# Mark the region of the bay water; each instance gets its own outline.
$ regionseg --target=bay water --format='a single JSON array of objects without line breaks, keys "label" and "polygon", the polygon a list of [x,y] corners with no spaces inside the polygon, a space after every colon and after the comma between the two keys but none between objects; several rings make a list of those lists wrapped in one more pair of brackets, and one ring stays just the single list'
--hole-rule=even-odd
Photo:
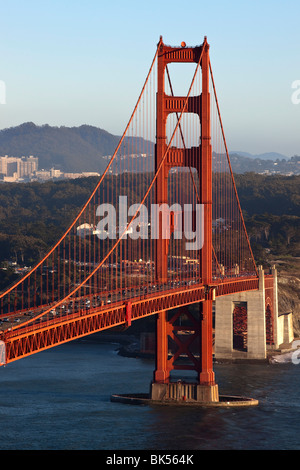
[{"label": "bay water", "polygon": [[152,359],[131,358],[118,355],[118,344],[103,342],[91,337],[86,340],[74,341],[33,355],[0,368],[0,450],[195,450],[298,450],[300,446],[300,366],[292,363],[278,364],[215,364],[214,369],[220,394],[252,397],[259,400],[259,405],[243,408],[194,408],[121,404],[110,401],[111,394],[121,393],[148,393],[155,365]]}]

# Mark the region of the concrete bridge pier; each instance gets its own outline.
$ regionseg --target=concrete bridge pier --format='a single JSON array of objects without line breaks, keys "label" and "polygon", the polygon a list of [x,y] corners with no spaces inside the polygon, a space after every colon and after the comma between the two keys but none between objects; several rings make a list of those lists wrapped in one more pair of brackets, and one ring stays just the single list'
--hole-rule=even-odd
[{"label": "concrete bridge pier", "polygon": [[156,383],[152,383],[151,386],[150,396],[153,401],[180,403],[188,402],[193,403],[212,403],[220,401],[219,400],[218,384],[210,385],[201,385],[198,383],[186,383],[183,381],[178,381],[176,382],[164,383],[160,384]]}]

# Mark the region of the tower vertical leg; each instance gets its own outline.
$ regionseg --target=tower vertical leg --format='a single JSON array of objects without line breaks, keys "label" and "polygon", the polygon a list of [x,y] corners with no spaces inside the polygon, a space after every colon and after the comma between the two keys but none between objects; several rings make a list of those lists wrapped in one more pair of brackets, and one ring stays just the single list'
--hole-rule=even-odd
[{"label": "tower vertical leg", "polygon": [[158,314],[156,328],[156,368],[154,374],[154,381],[158,383],[167,383],[169,380],[169,373],[167,361],[168,361],[168,345],[167,322],[167,312],[165,311]]},{"label": "tower vertical leg", "polygon": [[200,356],[201,370],[199,376],[199,384],[204,385],[215,385],[215,375],[213,371],[212,336],[212,300],[206,300],[200,303],[200,343],[201,347]]},{"label": "tower vertical leg", "polygon": [[204,207],[204,243],[200,255],[200,267],[201,279],[207,290],[205,300],[200,304],[201,314],[200,318],[201,326],[200,340],[201,348],[200,354],[201,358],[201,370],[199,376],[199,384],[209,386],[216,384],[213,369],[212,327],[212,302],[210,288],[212,281],[212,154],[211,141],[210,118],[209,68],[209,45],[205,44],[201,65],[202,69],[202,84],[201,107],[201,149],[200,174],[200,200]]},{"label": "tower vertical leg", "polygon": [[[156,173],[167,148],[166,141],[166,115],[164,112],[164,81],[165,67],[163,49],[162,47],[158,54],[158,77],[157,100],[156,140],[155,153],[155,169]],[[161,383],[166,383],[169,379],[169,374],[167,366],[168,354],[167,316],[167,312],[164,311],[158,314],[156,325],[156,368],[154,372],[154,382]],[[158,284],[163,284],[167,281],[168,273],[168,240],[164,239],[162,235],[162,217],[158,220],[159,226],[159,236],[155,243],[155,271]],[[156,204],[161,205],[168,202],[168,170],[164,164],[157,175],[156,185],[155,200]]]}]

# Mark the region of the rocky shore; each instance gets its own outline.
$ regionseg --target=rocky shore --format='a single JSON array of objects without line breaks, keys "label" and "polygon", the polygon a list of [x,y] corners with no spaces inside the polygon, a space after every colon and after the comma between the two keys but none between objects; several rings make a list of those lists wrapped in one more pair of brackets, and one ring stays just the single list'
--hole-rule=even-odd
[{"label": "rocky shore", "polygon": [[291,274],[285,273],[278,276],[278,292],[279,314],[290,312],[294,313],[293,314],[293,326],[295,338],[300,338],[300,279],[299,274]]}]

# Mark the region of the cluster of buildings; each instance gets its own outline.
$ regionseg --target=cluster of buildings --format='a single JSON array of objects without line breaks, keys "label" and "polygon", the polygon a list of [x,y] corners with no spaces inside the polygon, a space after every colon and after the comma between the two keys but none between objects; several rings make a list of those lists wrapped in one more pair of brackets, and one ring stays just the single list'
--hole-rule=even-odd
[{"label": "cluster of buildings", "polygon": [[69,178],[73,179],[83,177],[96,176],[100,176],[100,174],[95,172],[71,173],[63,172],[61,170],[52,168],[50,170],[38,169],[38,157],[31,156],[25,157],[10,157],[6,155],[4,156],[0,156],[0,181],[7,182],[20,182],[43,181],[51,179],[65,179]]},{"label": "cluster of buildings", "polygon": [[17,181],[18,179],[25,178],[37,171],[38,167],[38,158],[33,156],[25,157],[17,158],[19,157],[10,157],[6,156],[0,156],[0,176],[3,181]]},{"label": "cluster of buildings", "polygon": [[30,181],[45,181],[51,179],[72,179],[88,177],[93,176],[100,176],[100,173],[94,172],[86,172],[78,173],[62,172],[61,170],[52,168],[49,170],[40,170],[36,171],[34,175],[30,178]]}]

